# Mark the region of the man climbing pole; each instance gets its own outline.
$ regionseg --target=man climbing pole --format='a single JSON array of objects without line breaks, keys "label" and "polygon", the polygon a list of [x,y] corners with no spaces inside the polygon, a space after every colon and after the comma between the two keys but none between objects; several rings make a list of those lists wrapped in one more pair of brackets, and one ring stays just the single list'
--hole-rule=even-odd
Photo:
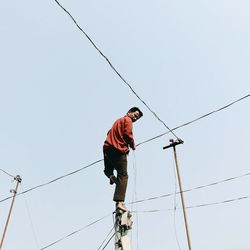
[{"label": "man climbing pole", "polygon": [[[109,179],[111,185],[115,183],[116,186],[113,199],[116,203],[116,208],[124,211],[128,211],[124,203],[127,186],[128,177],[127,170],[127,156],[130,149],[135,150],[135,144],[133,136],[133,124],[131,124],[139,119],[144,115],[138,107],[134,107],[129,110],[125,116],[116,120],[112,127],[108,132],[106,139],[103,146],[104,160],[104,173]],[[114,170],[118,171],[117,172],[117,176],[114,175]]]}]

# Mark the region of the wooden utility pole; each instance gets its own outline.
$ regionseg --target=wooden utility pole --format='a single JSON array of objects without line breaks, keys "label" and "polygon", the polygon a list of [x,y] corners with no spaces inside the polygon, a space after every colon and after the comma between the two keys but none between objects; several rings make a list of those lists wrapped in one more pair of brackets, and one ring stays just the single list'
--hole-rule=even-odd
[{"label": "wooden utility pole", "polygon": [[16,188],[13,190],[10,191],[13,193],[13,196],[10,208],[7,219],[4,229],[4,230],[1,241],[0,246],[0,250],[2,250],[2,248],[4,240],[7,230],[8,225],[10,218],[14,203],[17,192],[18,187],[22,180],[20,176],[18,175],[13,179],[17,182],[16,184]]},{"label": "wooden utility pole", "polygon": [[188,244],[189,250],[191,250],[191,243],[188,226],[186,211],[184,200],[183,192],[182,189],[182,185],[179,168],[177,159],[176,146],[184,143],[183,141],[179,139],[175,141],[172,138],[170,141],[170,145],[163,147],[163,149],[166,149],[171,147],[173,148],[175,161],[176,169],[178,180],[180,192],[181,197],[182,207],[185,224],[186,233]]}]

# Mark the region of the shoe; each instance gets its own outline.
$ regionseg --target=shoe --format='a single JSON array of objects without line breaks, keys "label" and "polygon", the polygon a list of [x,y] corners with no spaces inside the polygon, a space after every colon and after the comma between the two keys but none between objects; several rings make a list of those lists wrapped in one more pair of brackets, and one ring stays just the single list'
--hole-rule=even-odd
[{"label": "shoe", "polygon": [[128,210],[128,208],[126,207],[124,202],[117,202],[116,205],[116,209],[123,210],[121,211],[127,212]]},{"label": "shoe", "polygon": [[110,181],[110,185],[113,185],[116,181],[117,178],[113,175],[112,175],[109,177]]}]

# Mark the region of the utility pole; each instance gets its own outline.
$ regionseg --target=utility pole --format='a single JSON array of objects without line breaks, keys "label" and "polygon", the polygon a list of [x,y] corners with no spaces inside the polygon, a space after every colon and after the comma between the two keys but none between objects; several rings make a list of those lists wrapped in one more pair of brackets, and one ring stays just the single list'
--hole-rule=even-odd
[{"label": "utility pole", "polygon": [[128,234],[128,230],[131,230],[132,228],[132,223],[133,223],[131,219],[132,216],[130,212],[128,211],[123,211],[120,209],[116,209],[115,214],[115,250],[131,250],[130,240],[129,239]]},{"label": "utility pole", "polygon": [[185,224],[186,233],[188,244],[189,250],[191,250],[191,243],[188,226],[186,211],[184,200],[183,192],[182,189],[182,185],[179,168],[177,159],[176,146],[184,143],[182,140],[178,139],[175,142],[172,138],[170,141],[170,144],[167,146],[163,147],[163,149],[166,149],[171,147],[173,148],[175,161],[176,169],[178,180],[180,192],[181,197],[182,207]]},{"label": "utility pole", "polygon": [[18,187],[22,180],[20,176],[18,175],[13,179],[17,182],[16,184],[16,188],[13,190],[10,191],[13,193],[13,196],[10,208],[7,219],[4,229],[4,230],[1,241],[0,246],[0,250],[2,250],[2,248],[4,240],[7,230],[8,225],[10,218],[14,203],[17,192]]}]

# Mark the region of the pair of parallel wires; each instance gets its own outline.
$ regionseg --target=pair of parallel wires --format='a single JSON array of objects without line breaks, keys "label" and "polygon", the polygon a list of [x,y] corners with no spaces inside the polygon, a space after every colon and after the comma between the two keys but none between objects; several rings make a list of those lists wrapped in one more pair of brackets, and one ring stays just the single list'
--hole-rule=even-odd
[{"label": "pair of parallel wires", "polygon": [[[81,228],[47,245],[41,248],[40,250],[44,250],[49,248],[66,239],[73,235],[78,233],[91,226],[99,222],[100,222],[109,216],[111,215],[109,214],[105,216],[104,216]],[[245,197],[240,197],[232,199],[216,202],[203,204],[199,204],[191,206],[186,207],[187,209],[191,209],[205,207],[211,206],[218,205],[226,204],[238,201],[245,200],[250,198],[250,196],[243,196]],[[175,208],[169,208],[171,209],[158,209],[150,210],[134,211],[130,211],[135,214],[138,213],[153,213],[166,212],[170,212],[175,210]],[[102,248],[104,241],[106,241],[108,237],[111,233],[113,229],[113,226],[111,230],[101,245],[98,249],[99,250],[103,250],[114,236],[114,234],[110,237],[105,246]],[[182,209],[180,208],[176,208],[177,209]]]}]

